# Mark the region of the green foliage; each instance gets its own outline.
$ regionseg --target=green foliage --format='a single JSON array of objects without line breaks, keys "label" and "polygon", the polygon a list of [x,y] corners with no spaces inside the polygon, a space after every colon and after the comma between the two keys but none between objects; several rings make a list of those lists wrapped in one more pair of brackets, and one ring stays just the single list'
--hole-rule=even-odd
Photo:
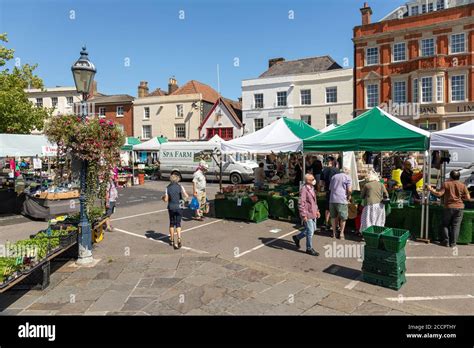
[{"label": "green foliage", "polygon": [[[34,88],[43,88],[43,82],[34,72],[38,65],[25,64],[21,66],[15,66],[11,72],[8,68],[0,71],[0,133],[6,133],[27,134],[36,129],[43,129],[45,120],[52,115],[52,109],[35,107],[28,99],[26,92],[23,90],[29,87]],[[0,66],[3,66],[14,57],[14,50],[6,48],[3,44],[0,43]],[[8,42],[7,34],[0,34],[0,42]]]}]

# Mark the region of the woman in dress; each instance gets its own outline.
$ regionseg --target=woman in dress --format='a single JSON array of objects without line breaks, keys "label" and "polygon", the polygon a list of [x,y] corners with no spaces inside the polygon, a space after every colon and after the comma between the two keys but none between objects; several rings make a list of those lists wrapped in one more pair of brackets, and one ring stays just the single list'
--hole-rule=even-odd
[{"label": "woman in dress", "polygon": [[378,174],[372,170],[366,177],[366,182],[361,191],[361,197],[365,202],[361,218],[360,233],[371,226],[384,226],[386,217],[385,211],[385,207],[383,203],[384,199],[390,197],[384,185],[380,181]]}]

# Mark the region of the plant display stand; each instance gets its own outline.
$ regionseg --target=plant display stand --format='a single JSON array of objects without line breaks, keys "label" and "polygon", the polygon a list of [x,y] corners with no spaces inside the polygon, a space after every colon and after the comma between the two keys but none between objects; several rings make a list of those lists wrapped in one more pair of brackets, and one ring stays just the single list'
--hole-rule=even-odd
[{"label": "plant display stand", "polygon": [[241,198],[231,198],[215,199],[214,203],[215,213],[216,217],[220,218],[244,220],[258,223],[268,219],[268,204],[265,200],[255,202],[251,199],[247,197]]}]

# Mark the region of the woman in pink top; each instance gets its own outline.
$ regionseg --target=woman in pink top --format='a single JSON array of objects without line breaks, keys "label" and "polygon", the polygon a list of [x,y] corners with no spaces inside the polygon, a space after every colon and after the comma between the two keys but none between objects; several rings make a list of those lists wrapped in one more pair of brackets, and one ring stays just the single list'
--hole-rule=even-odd
[{"label": "woman in pink top", "polygon": [[305,174],[305,184],[300,188],[299,212],[305,228],[297,235],[292,237],[297,247],[300,248],[300,240],[306,237],[306,253],[315,256],[319,256],[319,253],[314,250],[312,244],[312,240],[314,232],[316,229],[316,221],[320,216],[320,215],[316,200],[316,193],[314,189],[315,181],[313,174]]}]

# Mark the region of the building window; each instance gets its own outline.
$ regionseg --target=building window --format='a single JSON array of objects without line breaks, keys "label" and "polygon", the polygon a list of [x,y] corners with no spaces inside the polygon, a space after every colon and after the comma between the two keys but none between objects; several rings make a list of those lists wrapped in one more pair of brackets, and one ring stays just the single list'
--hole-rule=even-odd
[{"label": "building window", "polygon": [[123,117],[124,115],[124,107],[122,106],[117,106],[116,111],[116,117]]},{"label": "building window", "polygon": [[337,125],[337,113],[330,113],[326,114],[326,127],[332,125]]},{"label": "building window", "polygon": [[366,51],[366,65],[374,65],[378,64],[379,60],[378,53],[378,47],[373,47],[371,48],[367,48]]},{"label": "building window", "polygon": [[414,79],[413,82],[413,101],[414,103],[418,103],[419,101],[419,90],[418,79]]},{"label": "building window", "polygon": [[367,86],[367,107],[369,108],[376,107],[379,103],[379,97],[378,84],[371,84]]},{"label": "building window", "polygon": [[419,128],[423,129],[427,131],[436,131],[438,126],[437,123],[423,123],[419,125]]},{"label": "building window", "polygon": [[449,122],[448,127],[449,128],[455,127],[460,125],[464,123],[462,122]]},{"label": "building window", "polygon": [[150,108],[148,107],[144,107],[144,119],[150,119]]},{"label": "building window", "polygon": [[53,97],[51,98],[52,102],[52,107],[55,108],[58,106],[58,97]]},{"label": "building window", "polygon": [[74,103],[73,97],[71,96],[70,96],[66,97],[66,98],[68,106],[72,106]]},{"label": "building window", "polygon": [[287,106],[287,92],[285,91],[280,91],[282,92],[277,92],[277,106],[281,107],[283,106]]},{"label": "building window", "polygon": [[444,100],[444,77],[442,76],[437,76],[437,102],[443,102]]},{"label": "building window", "polygon": [[430,39],[422,39],[421,42],[421,56],[423,57],[427,57],[432,56],[435,54],[435,50],[434,39],[432,38],[428,38]]},{"label": "building window", "polygon": [[182,104],[177,104],[176,107],[176,117],[180,118],[184,117],[184,105]]},{"label": "building window", "polygon": [[142,128],[142,139],[150,139],[152,136],[152,129],[151,125],[143,125]]},{"label": "building window", "polygon": [[175,124],[175,137],[178,138],[186,138],[186,131],[185,124]]},{"label": "building window", "polygon": [[393,46],[393,62],[398,62],[407,60],[406,59],[406,45],[403,41],[402,43],[395,43]]},{"label": "building window", "polygon": [[421,13],[423,14],[427,12],[427,6],[426,4],[422,4],[421,9]]},{"label": "building window", "polygon": [[418,15],[419,13],[419,7],[417,6],[412,6],[411,9],[411,15]]},{"label": "building window", "polygon": [[309,125],[311,125],[311,115],[301,115],[301,120],[303,121]]},{"label": "building window", "polygon": [[422,103],[431,103],[433,98],[433,78],[431,77],[423,77],[421,80],[422,93],[421,100]]},{"label": "building window", "polygon": [[326,103],[337,103],[337,87],[327,87],[326,90]]},{"label": "building window", "polygon": [[254,119],[254,130],[257,131],[263,128],[264,127],[263,120],[262,118],[258,118]]},{"label": "building window", "polygon": [[434,10],[434,4],[432,3],[428,3],[428,10],[426,11],[431,12],[435,11]]},{"label": "building window", "polygon": [[457,75],[451,77],[451,101],[465,101],[465,75]]},{"label": "building window", "polygon": [[106,107],[99,107],[99,117],[101,118],[105,118],[106,116]]},{"label": "building window", "polygon": [[393,87],[394,87],[393,96],[394,102],[399,104],[402,103],[406,103],[406,82],[404,81],[395,81]]},{"label": "building window", "polygon": [[455,34],[451,35],[451,43],[450,48],[451,54],[460,53],[466,52],[465,51],[466,46],[465,43],[465,36],[464,32],[459,34]]},{"label": "building window", "polygon": [[43,98],[36,98],[36,107],[43,107]]},{"label": "building window", "polygon": [[254,94],[254,108],[257,109],[262,109],[264,106],[264,101],[263,94],[259,93],[260,94]]},{"label": "building window", "polygon": [[437,3],[436,8],[437,10],[441,10],[445,8],[445,1],[443,0],[438,0]]},{"label": "building window", "polygon": [[233,128],[231,127],[227,127],[225,128],[208,128],[207,130],[206,139],[208,140],[217,135],[224,140],[229,140],[233,139]]},{"label": "building window", "polygon": [[301,105],[311,105],[311,90],[309,89],[305,89],[307,90],[301,90]]}]

